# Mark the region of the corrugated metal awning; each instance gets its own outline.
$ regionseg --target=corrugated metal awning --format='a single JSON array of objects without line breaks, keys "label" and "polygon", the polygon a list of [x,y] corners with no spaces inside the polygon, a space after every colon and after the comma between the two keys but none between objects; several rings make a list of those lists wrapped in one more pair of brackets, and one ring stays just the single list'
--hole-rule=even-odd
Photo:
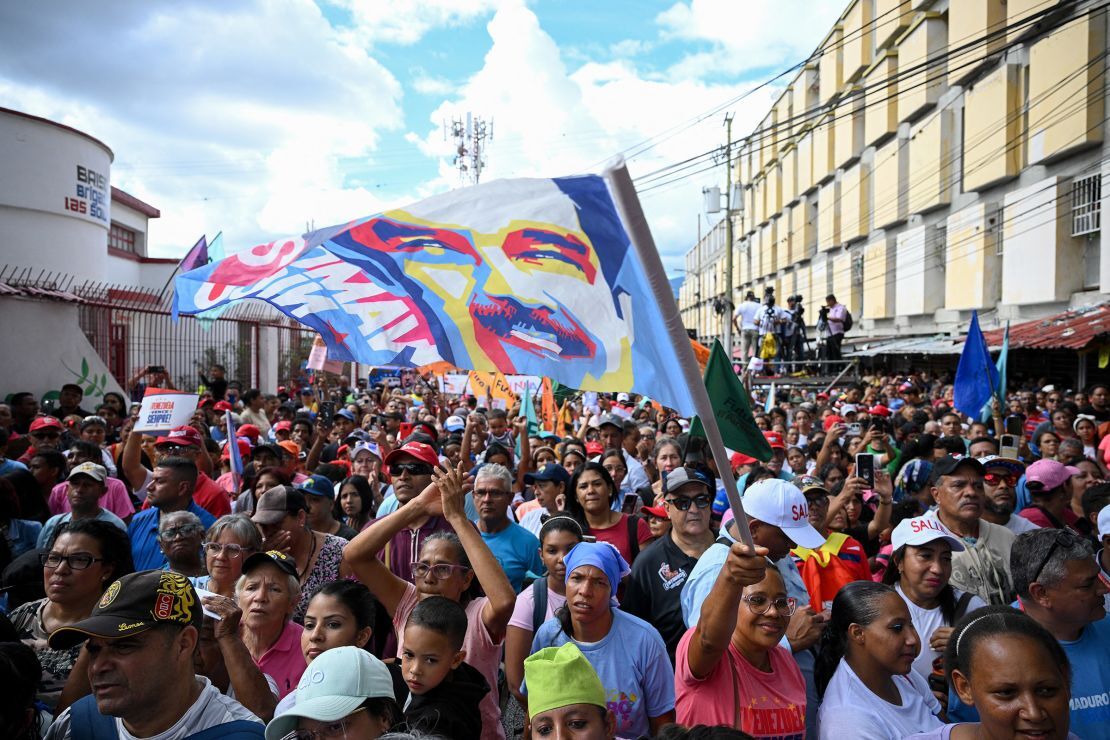
[{"label": "corrugated metal awning", "polygon": [[[1010,349],[1084,349],[1097,340],[1110,334],[1110,302],[1067,311],[1040,319],[1010,326]],[[987,342],[992,349],[1001,347],[1005,329],[996,329],[983,333]]]}]

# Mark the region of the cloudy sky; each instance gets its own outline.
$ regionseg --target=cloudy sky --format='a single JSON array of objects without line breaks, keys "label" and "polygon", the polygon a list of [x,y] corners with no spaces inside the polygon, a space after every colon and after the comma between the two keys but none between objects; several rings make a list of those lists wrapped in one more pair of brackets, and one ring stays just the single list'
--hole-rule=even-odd
[{"label": "cloudy sky", "polygon": [[[105,141],[115,152],[111,183],[161,208],[162,218],[151,224],[152,256],[181,256],[200,234],[222,231],[231,250],[361,216],[459,186],[452,141],[445,141],[444,123],[469,112],[494,122],[483,178],[565,175],[595,171],[616,152],[644,150],[628,162],[633,178],[706,151],[724,142],[723,111],[735,112],[734,138],[741,138],[764,115],[779,88],[757,86],[809,55],[844,7],[844,0],[638,0],[179,0],[173,3],[121,0],[106,3],[61,0],[44,3],[14,2],[0,4],[0,105],[69,124]],[[642,192],[642,200],[667,267],[675,270],[696,237],[703,185],[723,182],[724,172],[697,172],[686,179]]]}]

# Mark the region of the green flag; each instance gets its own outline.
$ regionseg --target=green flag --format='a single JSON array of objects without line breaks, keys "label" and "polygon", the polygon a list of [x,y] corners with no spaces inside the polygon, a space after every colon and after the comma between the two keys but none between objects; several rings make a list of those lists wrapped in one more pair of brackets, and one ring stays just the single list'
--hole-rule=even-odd
[{"label": "green flag", "polygon": [[[704,381],[725,446],[764,462],[770,460],[773,454],[770,446],[755,422],[752,410],[752,403],[747,390],[733,370],[728,357],[720,343],[715,341],[704,372]],[[706,437],[699,417],[693,417],[689,435]]]}]

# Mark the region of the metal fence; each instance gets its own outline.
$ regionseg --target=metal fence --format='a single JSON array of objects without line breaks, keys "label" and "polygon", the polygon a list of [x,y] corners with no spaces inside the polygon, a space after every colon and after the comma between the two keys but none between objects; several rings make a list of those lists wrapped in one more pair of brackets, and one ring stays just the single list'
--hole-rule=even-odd
[{"label": "metal fence", "polygon": [[0,294],[20,294],[30,298],[76,303],[82,331],[119,384],[126,389],[137,372],[150,366],[164,366],[176,387],[190,390],[198,385],[198,372],[206,372],[214,363],[225,367],[227,379],[239,381],[243,388],[259,387],[263,359],[262,344],[267,341],[276,343],[277,365],[275,372],[280,384],[297,377],[307,358],[316,333],[260,302],[251,301],[235,305],[218,318],[209,320],[183,315],[175,322],[171,316],[172,293],[124,285],[90,282],[78,283],[72,275],[38,272],[8,266],[0,268]]}]

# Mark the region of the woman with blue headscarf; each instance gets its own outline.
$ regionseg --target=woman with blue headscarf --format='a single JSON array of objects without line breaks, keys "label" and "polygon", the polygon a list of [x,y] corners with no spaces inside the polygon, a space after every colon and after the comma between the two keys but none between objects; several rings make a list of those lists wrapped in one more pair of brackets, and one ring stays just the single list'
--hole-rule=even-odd
[{"label": "woman with blue headscarf", "polygon": [[567,603],[539,628],[532,643],[532,653],[547,647],[557,647],[570,642],[575,643],[593,666],[605,688],[609,708],[616,718],[616,736],[621,737],[653,736],[664,724],[675,721],[674,673],[664,643],[657,630],[645,621],[617,609],[616,591],[621,579],[630,572],[629,565],[612,544],[583,542],[576,545],[564,558]]}]

